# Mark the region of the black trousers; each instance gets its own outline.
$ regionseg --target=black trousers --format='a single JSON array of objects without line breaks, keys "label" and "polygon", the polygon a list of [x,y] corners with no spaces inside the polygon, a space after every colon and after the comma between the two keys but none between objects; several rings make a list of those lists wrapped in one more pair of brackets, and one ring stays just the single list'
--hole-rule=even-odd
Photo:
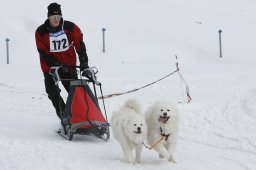
[{"label": "black trousers", "polygon": [[[52,76],[48,73],[44,73],[44,79],[46,92],[48,95],[48,97],[51,101],[56,111],[57,116],[60,118],[61,118],[65,109],[65,103],[63,99],[60,94],[61,91],[59,87],[55,85],[55,83]],[[61,80],[62,79],[77,79],[77,75],[76,75],[69,73],[60,73]],[[62,84],[68,93],[69,93],[70,81],[66,80],[64,80],[60,82],[62,83]]]}]

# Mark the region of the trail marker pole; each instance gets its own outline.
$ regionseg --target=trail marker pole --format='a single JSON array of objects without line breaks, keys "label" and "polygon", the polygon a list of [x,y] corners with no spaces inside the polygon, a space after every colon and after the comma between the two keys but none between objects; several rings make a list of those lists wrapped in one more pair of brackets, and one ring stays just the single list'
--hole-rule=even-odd
[{"label": "trail marker pole", "polygon": [[6,44],[7,58],[7,64],[9,64],[9,43],[10,39],[6,38]]},{"label": "trail marker pole", "polygon": [[222,30],[220,30],[218,31],[219,35],[219,44],[220,54],[220,58],[222,58],[222,49],[221,36]]},{"label": "trail marker pole", "polygon": [[105,33],[106,29],[104,28],[102,28],[102,32],[103,42],[103,53],[105,53]]}]

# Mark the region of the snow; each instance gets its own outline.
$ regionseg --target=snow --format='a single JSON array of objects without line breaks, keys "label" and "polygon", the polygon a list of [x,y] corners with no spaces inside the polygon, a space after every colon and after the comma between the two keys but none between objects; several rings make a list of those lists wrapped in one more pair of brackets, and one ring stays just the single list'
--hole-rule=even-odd
[{"label": "snow", "polygon": [[[113,111],[117,109],[129,98],[136,98],[141,102],[144,111],[151,104],[157,100],[176,101],[181,114],[181,128],[177,147],[174,155],[178,163],[172,164],[163,159],[159,159],[155,152],[147,149],[143,149],[142,156],[142,163],[133,165],[125,163],[124,156],[118,143],[112,135],[108,143],[92,136],[74,136],[73,141],[68,141],[57,135],[55,131],[60,127],[60,123],[50,102],[45,93],[44,85],[34,38],[34,33],[37,27],[45,21],[47,12],[47,5],[52,1],[10,0],[0,6],[1,21],[0,46],[0,152],[0,170],[55,170],[140,169],[213,170],[254,170],[256,166],[256,80],[254,76],[256,72],[255,30],[256,2],[252,0],[141,0],[119,1],[115,0],[75,1],[56,1],[62,5],[64,19],[73,21],[82,29],[88,52],[90,66],[95,66],[99,69],[98,78],[103,84],[104,95],[119,92],[123,92],[146,85],[166,75],[175,70],[175,55],[177,55],[181,72],[189,85],[192,98],[192,103],[185,103],[177,73],[153,85],[133,93],[111,98],[105,100],[109,120]],[[6,37],[10,39],[10,64],[6,65],[6,54],[5,41]],[[223,57],[219,58],[218,29],[222,30]],[[106,28],[106,53],[102,53],[102,27]],[[66,93],[62,89],[62,96],[67,97]]]}]

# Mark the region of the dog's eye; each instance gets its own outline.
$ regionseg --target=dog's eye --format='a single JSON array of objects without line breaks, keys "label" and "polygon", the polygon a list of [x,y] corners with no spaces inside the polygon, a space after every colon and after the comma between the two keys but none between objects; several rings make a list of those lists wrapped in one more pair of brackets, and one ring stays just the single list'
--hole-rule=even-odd
[{"label": "dog's eye", "polygon": [[142,126],[143,126],[143,124],[139,124]]},{"label": "dog's eye", "polygon": [[168,109],[167,111],[169,112],[171,110]]},{"label": "dog's eye", "polygon": [[163,111],[163,109],[160,110]]},{"label": "dog's eye", "polygon": [[137,126],[137,124],[134,124],[134,126]]}]

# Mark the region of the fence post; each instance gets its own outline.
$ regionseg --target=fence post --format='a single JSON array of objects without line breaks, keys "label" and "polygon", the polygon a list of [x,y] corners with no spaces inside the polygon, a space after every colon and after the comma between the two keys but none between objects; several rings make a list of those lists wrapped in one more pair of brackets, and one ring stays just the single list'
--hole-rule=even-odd
[{"label": "fence post", "polygon": [[9,43],[10,39],[8,38],[6,38],[6,43],[7,57],[7,64],[9,64]]},{"label": "fence post", "polygon": [[222,49],[221,36],[222,30],[221,29],[217,32],[219,32],[219,44],[220,54],[220,58],[222,58]]},{"label": "fence post", "polygon": [[103,54],[105,51],[105,33],[106,29],[104,28],[102,28],[102,32],[103,40]]}]

